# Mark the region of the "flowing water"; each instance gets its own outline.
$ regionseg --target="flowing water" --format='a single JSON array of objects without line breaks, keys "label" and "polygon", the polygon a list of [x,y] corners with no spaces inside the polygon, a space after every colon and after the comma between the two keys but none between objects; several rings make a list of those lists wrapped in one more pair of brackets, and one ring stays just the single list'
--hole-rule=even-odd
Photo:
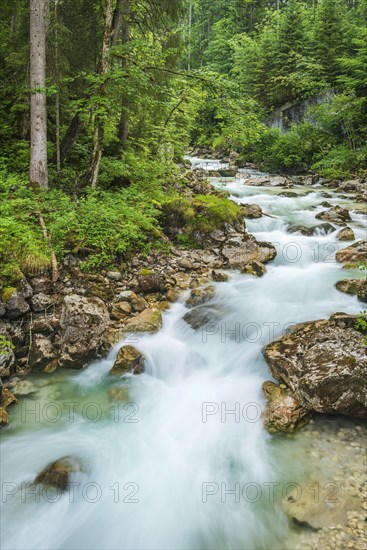
[{"label": "flowing water", "polygon": [[[246,187],[242,179],[232,180],[213,180],[213,185],[228,190],[236,202],[257,203],[271,216],[247,222],[247,229],[259,239],[274,242],[279,254],[262,279],[231,272],[229,282],[216,284],[216,295],[212,302],[214,322],[194,332],[183,320],[185,295],[165,313],[163,329],[157,335],[143,335],[131,342],[143,352],[147,363],[145,375],[116,378],[108,375],[119,346],[104,360],[96,362],[82,372],[58,372],[53,375],[32,377],[37,391],[12,410],[10,427],[3,432],[1,450],[3,487],[1,516],[2,524],[1,547],[5,549],[268,549],[285,548],[293,534],[279,503],[283,488],[310,475],[314,465],[304,459],[307,437],[272,437],[263,430],[260,414],[264,405],[261,383],[271,377],[260,350],[294,323],[327,317],[337,311],[357,314],[363,307],[356,298],[339,292],[333,287],[336,281],[349,276],[361,276],[359,270],[345,272],[333,257],[340,246],[335,234],[307,237],[287,232],[287,224],[316,225],[315,214],[323,208],[318,205],[324,200],[318,188],[296,188],[297,198],[282,197],[272,188]],[[82,461],[83,471],[74,478],[73,490],[63,495],[35,491],[31,483],[43,467],[56,459],[69,454]],[[358,239],[366,237],[366,215],[353,212],[351,225]],[[215,161],[192,159],[193,165],[214,166]],[[328,199],[332,204],[344,204],[336,197]],[[273,483],[278,483],[276,492],[272,494]]]}]

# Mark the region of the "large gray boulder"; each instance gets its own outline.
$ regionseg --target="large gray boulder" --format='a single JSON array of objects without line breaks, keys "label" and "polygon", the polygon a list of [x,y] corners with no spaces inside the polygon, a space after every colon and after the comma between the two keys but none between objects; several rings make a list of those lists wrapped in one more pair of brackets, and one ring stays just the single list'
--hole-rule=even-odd
[{"label": "large gray boulder", "polygon": [[238,235],[227,240],[223,247],[221,252],[227,263],[226,267],[233,269],[242,269],[253,261],[264,263],[271,261],[276,257],[276,249],[270,242],[258,242],[252,235],[244,234],[242,235]]},{"label": "large gray boulder", "polygon": [[102,341],[103,335],[109,323],[109,314],[105,303],[100,299],[96,297],[84,297],[74,294],[65,297],[61,317],[60,324],[62,330],[60,344],[61,351],[59,363],[62,367],[79,369],[85,367],[92,360],[97,357]]},{"label": "large gray boulder", "polygon": [[292,391],[298,402],[307,409],[321,413],[340,414],[357,417],[365,418],[367,407],[367,358],[365,342],[365,335],[355,328],[356,317],[342,313],[332,315],[329,320],[321,320],[304,323],[294,326],[291,333],[265,347],[264,354],[274,378],[286,384]]}]

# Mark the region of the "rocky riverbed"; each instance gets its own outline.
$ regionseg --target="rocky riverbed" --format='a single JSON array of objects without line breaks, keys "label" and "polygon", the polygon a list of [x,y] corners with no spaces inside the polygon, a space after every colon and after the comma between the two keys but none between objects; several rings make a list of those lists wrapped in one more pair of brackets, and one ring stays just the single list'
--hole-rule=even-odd
[{"label": "rocky riverbed", "polygon": [[[219,547],[254,548],[364,548],[366,544],[366,441],[364,374],[365,351],[363,330],[356,327],[358,313],[364,308],[366,282],[357,264],[366,260],[366,216],[359,211],[359,201],[365,192],[365,182],[321,182],[314,179],[264,176],[251,169],[238,172],[234,155],[221,168],[224,178],[213,161],[193,158],[195,173],[188,172],[184,192],[188,197],[198,194],[228,194],[241,208],[242,216],[204,235],[195,235],[201,246],[195,249],[174,245],[174,239],[182,230],[180,219],[167,213],[168,250],[134,258],[120,270],[85,274],[77,257],[69,255],[60,270],[60,279],[54,288],[47,273],[25,280],[15,289],[4,289],[0,309],[1,354],[0,359],[1,392],[6,476],[9,481],[50,484],[54,479],[65,488],[76,467],[80,476],[102,485],[122,480],[126,472],[138,482],[143,494],[139,510],[146,531],[137,535],[134,515],[125,507],[124,541],[113,527],[118,510],[107,503],[92,520],[109,527],[107,547],[163,547]],[[291,490],[273,502],[261,500],[260,504],[215,500],[197,503],[204,482],[233,484],[244,480],[256,483],[295,483],[303,498]],[[262,411],[257,423],[220,421],[221,405],[231,408],[236,403],[257,403]],[[46,417],[39,422],[21,420],[23,408],[52,402],[60,412],[56,432]],[[131,427],[114,422],[110,405],[138,403],[142,415],[134,432]],[[92,509],[78,508],[84,519],[74,524],[73,508],[65,507],[59,516],[81,532],[73,541],[74,547],[93,546],[93,539],[83,527]],[[53,523],[31,547],[70,548],[70,543],[55,532]],[[95,430],[85,431],[84,407],[96,402],[103,412]],[[217,405],[220,422],[212,424],[201,419],[203,401]],[[11,522],[5,522],[5,537],[13,547],[25,547],[21,534],[10,535]],[[176,522],[182,513],[181,504],[194,511],[188,530]],[[68,422],[66,406],[71,397],[77,400],[75,424]],[[29,464],[25,469],[13,452],[30,447]],[[19,504],[25,524],[38,509]],[[39,429],[45,430],[37,448],[31,444]],[[214,176],[210,188],[200,172]],[[91,448],[98,443],[102,455],[97,457]],[[165,529],[156,529],[158,516]],[[264,422],[272,435],[267,435],[262,426]],[[215,423],[217,412],[208,416]],[[347,198],[339,199],[340,188]],[[43,514],[52,513],[46,505]]]}]

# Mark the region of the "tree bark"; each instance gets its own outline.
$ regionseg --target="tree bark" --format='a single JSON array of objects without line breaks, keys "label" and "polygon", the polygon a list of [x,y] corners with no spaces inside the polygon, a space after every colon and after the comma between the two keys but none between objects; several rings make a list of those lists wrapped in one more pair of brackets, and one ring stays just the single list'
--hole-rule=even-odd
[{"label": "tree bark", "polygon": [[[122,103],[120,120],[118,130],[118,136],[122,145],[124,147],[128,139],[129,133],[130,116],[129,115],[128,107],[125,100],[123,100]],[[130,24],[129,20],[130,10],[130,0],[122,0],[122,41],[123,45],[129,44],[130,40]],[[121,67],[125,68],[128,62],[126,57],[122,58]]]},{"label": "tree bark", "polygon": [[31,99],[31,148],[30,171],[30,183],[33,187],[47,189],[48,185],[47,148],[47,116],[46,93],[46,10],[47,0],[30,0],[30,77]]},{"label": "tree bark", "polygon": [[[104,123],[99,115],[95,117],[95,124],[93,144],[93,149],[90,162],[88,178],[89,183],[93,187],[97,186],[103,150],[104,134]],[[103,41],[102,54],[99,70],[101,76],[106,75],[109,69],[110,63],[109,57],[111,46],[112,27],[116,0],[107,0]],[[107,85],[105,81],[100,88],[100,95],[105,96],[107,92]]]}]

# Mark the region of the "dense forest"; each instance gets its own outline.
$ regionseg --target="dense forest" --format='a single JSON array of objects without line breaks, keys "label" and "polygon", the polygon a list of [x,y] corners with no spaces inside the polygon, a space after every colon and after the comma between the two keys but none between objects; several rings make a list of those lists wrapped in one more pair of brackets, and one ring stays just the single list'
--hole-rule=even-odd
[{"label": "dense forest", "polygon": [[10,283],[28,269],[41,269],[50,262],[49,245],[40,232],[39,214],[52,237],[52,243],[57,259],[72,251],[86,251],[85,269],[116,263],[131,251],[162,244],[159,226],[163,204],[176,196],[172,184],[178,176],[178,164],[190,146],[206,147],[220,156],[236,150],[245,163],[253,163],[273,173],[303,173],[311,170],[327,178],[342,178],[365,173],[367,157],[366,139],[367,121],[367,5],[366,0],[112,0],[93,2],[82,0],[33,0],[29,2],[2,0],[0,71],[0,151],[1,191],[2,197],[0,229],[1,279]]}]

